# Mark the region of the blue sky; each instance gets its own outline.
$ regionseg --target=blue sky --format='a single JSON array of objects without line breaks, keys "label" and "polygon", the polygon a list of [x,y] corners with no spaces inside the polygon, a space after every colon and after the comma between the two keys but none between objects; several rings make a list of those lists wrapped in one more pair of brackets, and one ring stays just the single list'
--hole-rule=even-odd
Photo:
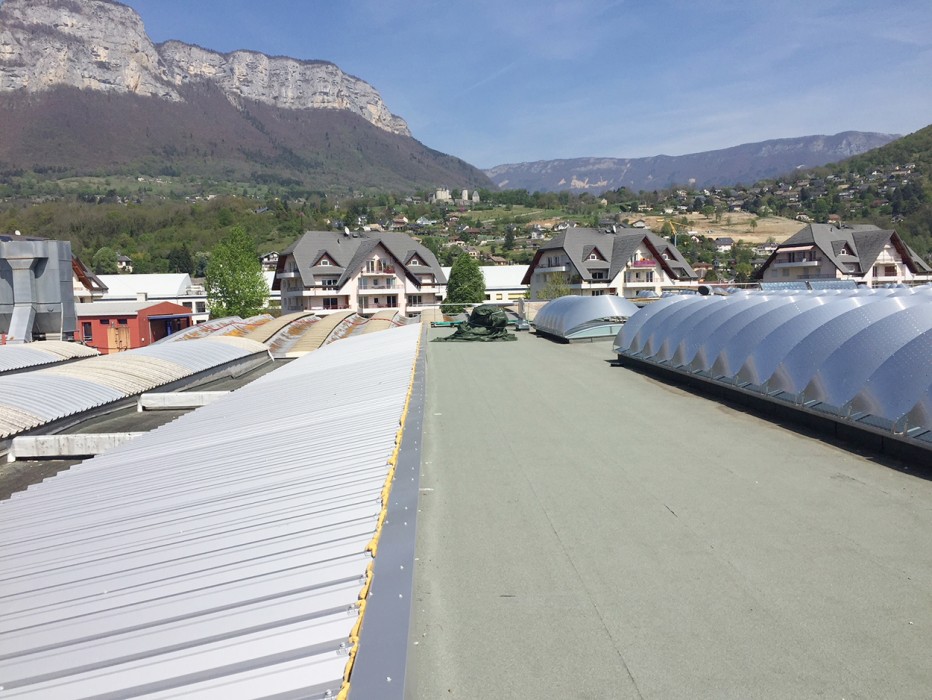
[{"label": "blue sky", "polygon": [[486,169],[497,164],[571,157],[635,157],[692,153],[769,139],[856,130],[907,134],[932,123],[932,4],[927,0],[821,0],[747,1],[613,0],[259,0],[122,0],[139,12],[153,41],[176,39],[223,52],[247,49],[304,59],[327,60],[376,87],[393,113],[405,118],[418,141]]}]

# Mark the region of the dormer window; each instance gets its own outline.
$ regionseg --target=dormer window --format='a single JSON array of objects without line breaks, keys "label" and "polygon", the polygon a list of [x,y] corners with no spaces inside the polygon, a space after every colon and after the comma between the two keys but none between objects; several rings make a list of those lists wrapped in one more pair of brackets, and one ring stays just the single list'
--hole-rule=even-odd
[{"label": "dormer window", "polygon": [[599,260],[599,257],[597,253],[593,252],[589,254],[588,260]]},{"label": "dormer window", "polygon": [[410,262],[410,266],[418,266],[421,264],[418,258],[413,258]]},{"label": "dormer window", "polygon": [[328,258],[323,258],[318,262],[319,266],[330,266],[330,262]]}]

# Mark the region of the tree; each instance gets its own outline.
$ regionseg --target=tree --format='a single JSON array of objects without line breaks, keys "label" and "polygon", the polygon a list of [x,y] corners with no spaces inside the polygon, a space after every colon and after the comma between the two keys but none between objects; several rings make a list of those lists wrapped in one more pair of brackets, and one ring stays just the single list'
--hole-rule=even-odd
[{"label": "tree", "polygon": [[509,251],[513,249],[515,245],[515,234],[513,228],[509,227],[505,234],[504,240],[504,244],[503,249]]},{"label": "tree", "polygon": [[447,289],[447,296],[442,308],[445,314],[457,314],[463,312],[465,305],[485,302],[485,282],[477,260],[465,253],[458,256],[451,269]]},{"label": "tree", "polygon": [[118,273],[117,254],[112,248],[104,246],[97,250],[92,259],[91,264],[96,274],[114,274]]},{"label": "tree", "polygon": [[234,227],[228,235],[218,243],[212,251],[206,272],[206,284],[208,304],[212,318],[227,316],[239,316],[244,318],[255,315],[263,308],[267,300],[269,292],[256,251],[254,240],[240,227]]},{"label": "tree", "polygon": [[167,259],[169,272],[184,273],[192,274],[194,271],[194,261],[186,242],[180,247],[175,247],[170,250]]},{"label": "tree", "polygon": [[545,300],[550,300],[571,294],[566,275],[563,273],[553,273],[548,276],[546,284],[538,293],[538,299]]}]

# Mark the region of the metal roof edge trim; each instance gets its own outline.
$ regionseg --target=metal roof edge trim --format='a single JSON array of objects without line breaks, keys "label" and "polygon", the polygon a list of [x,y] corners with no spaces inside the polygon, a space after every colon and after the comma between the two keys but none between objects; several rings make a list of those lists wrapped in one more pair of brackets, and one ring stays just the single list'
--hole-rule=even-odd
[{"label": "metal roof edge trim", "polygon": [[378,697],[384,700],[401,700],[411,695],[405,691],[414,677],[408,659],[413,612],[415,558],[421,453],[426,386],[426,353],[423,348],[424,333],[420,333],[409,395],[403,413],[399,444],[394,466],[386,486],[390,488],[373,569],[372,583],[368,593],[360,638],[348,685],[348,699]]}]

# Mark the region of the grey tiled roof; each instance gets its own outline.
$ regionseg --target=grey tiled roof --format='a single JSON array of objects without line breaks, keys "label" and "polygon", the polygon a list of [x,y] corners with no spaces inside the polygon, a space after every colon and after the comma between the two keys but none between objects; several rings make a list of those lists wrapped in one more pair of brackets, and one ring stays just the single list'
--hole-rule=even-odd
[{"label": "grey tiled roof", "polygon": [[776,249],[761,269],[761,274],[773,261],[783,248],[805,245],[815,245],[836,268],[846,274],[864,275],[868,273],[888,242],[893,244],[914,273],[930,272],[930,267],[910,248],[902,240],[894,230],[886,230],[870,225],[853,225],[840,227],[830,224],[809,224],[788,239]]},{"label": "grey tiled roof", "polygon": [[[341,232],[323,231],[309,231],[279,255],[279,271],[284,270],[285,260],[289,255],[294,257],[299,273],[319,274],[330,272],[341,275],[337,286],[341,287],[357,273],[381,244],[394,259],[394,264],[415,282],[421,284],[415,273],[421,274],[432,273],[439,284],[445,283],[446,279],[436,258],[430,250],[403,233],[376,232],[347,235]],[[318,266],[319,259],[326,253],[337,265]],[[412,267],[406,265],[415,254],[426,264]]]},{"label": "grey tiled roof", "polygon": [[[548,251],[561,250],[565,252],[576,272],[585,281],[592,281],[592,270],[609,269],[609,278],[613,278],[623,269],[642,243],[646,243],[656,253],[658,261],[674,279],[690,279],[698,276],[676,247],[661,237],[644,229],[623,229],[616,233],[605,233],[594,229],[577,227],[567,229],[540,247],[534,263],[525,275],[525,283],[529,283],[532,270],[536,264]],[[595,248],[609,260],[609,264],[588,260],[589,255]],[[663,259],[663,254],[667,255],[668,259]]]}]

